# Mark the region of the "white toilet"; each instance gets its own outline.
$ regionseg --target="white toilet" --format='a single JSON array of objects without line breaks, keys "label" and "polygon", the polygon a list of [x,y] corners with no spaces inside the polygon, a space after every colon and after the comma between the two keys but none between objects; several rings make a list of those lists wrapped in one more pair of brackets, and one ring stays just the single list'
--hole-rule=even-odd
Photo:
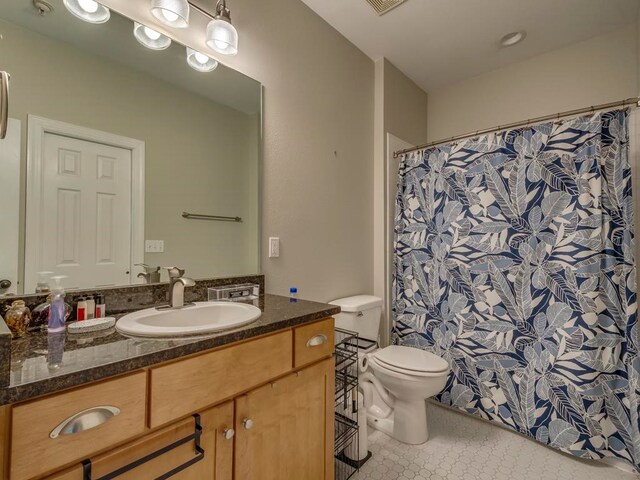
[{"label": "white toilet", "polygon": [[330,303],[341,307],[342,312],[336,316],[336,327],[357,332],[361,340],[361,350],[359,385],[364,395],[364,401],[369,425],[388,434],[399,441],[410,444],[420,444],[428,441],[428,433],[425,400],[441,392],[445,385],[449,369],[448,363],[440,357],[429,352],[411,347],[394,345],[378,349],[378,338],[381,316],[382,299],[368,295],[360,295],[336,300]]}]

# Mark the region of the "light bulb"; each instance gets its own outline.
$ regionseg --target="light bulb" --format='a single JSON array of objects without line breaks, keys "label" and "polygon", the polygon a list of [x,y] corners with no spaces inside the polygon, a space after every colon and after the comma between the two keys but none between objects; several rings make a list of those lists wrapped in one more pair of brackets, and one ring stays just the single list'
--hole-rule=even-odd
[{"label": "light bulb", "polygon": [[178,15],[176,13],[163,9],[162,8],[161,13],[161,14],[167,22],[174,22],[178,19]]},{"label": "light bulb", "polygon": [[63,3],[67,10],[76,17],[86,22],[98,24],[107,22],[110,17],[110,10],[94,0],[63,0]]},{"label": "light bulb", "polygon": [[205,64],[209,59],[209,57],[199,52],[196,52],[194,56],[198,63]]},{"label": "light bulb", "polygon": [[207,55],[197,51],[187,46],[187,62],[190,67],[200,72],[210,72],[216,69],[218,65],[218,62]]},{"label": "light bulb", "polygon": [[163,50],[167,48],[171,45],[171,40],[170,38],[151,28],[134,21],[134,35],[137,41],[144,46],[150,49],[157,50]]},{"label": "light bulb", "polygon": [[146,36],[152,40],[156,40],[160,38],[161,34],[158,32],[146,26],[144,26],[144,32]]},{"label": "light bulb", "polygon": [[89,13],[96,13],[99,7],[99,4],[93,0],[78,0],[78,3],[80,7],[84,10]]}]

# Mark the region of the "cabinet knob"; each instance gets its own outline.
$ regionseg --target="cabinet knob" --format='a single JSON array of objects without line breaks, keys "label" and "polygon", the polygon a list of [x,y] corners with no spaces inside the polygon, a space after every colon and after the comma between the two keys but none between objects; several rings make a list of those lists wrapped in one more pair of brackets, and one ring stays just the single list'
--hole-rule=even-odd
[{"label": "cabinet knob", "polygon": [[242,422],[245,429],[249,430],[250,429],[253,427],[253,422],[251,419],[245,418]]},{"label": "cabinet knob", "polygon": [[231,428],[225,428],[223,432],[223,435],[225,439],[229,440],[233,438],[235,434],[235,430]]}]

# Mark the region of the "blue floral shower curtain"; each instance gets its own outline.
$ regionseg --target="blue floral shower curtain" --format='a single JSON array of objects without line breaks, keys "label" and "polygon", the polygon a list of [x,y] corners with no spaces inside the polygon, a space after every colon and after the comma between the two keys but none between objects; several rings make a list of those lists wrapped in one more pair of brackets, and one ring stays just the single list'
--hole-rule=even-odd
[{"label": "blue floral shower curtain", "polygon": [[448,360],[451,370],[445,390],[437,398],[439,402],[505,425],[550,446],[584,458],[618,457],[640,468],[640,358],[640,328],[637,323],[631,172],[628,157],[628,110],[618,110],[471,139],[405,155],[401,161],[397,202],[394,289],[394,342],[429,350]]}]

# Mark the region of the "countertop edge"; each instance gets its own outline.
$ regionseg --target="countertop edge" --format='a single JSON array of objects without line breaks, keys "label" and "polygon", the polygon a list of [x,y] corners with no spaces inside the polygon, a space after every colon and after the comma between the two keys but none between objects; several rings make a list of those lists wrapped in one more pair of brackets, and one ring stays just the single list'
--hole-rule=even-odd
[{"label": "countertop edge", "polygon": [[76,387],[80,387],[90,383],[130,373],[136,370],[150,367],[197,353],[201,353],[231,344],[240,342],[264,335],[281,331],[307,324],[332,316],[340,312],[340,307],[317,303],[327,306],[316,311],[288,318],[284,318],[265,325],[250,326],[239,330],[233,330],[192,342],[156,352],[141,355],[137,357],[105,364],[21,385],[7,387],[0,389],[0,406],[26,401]]}]

